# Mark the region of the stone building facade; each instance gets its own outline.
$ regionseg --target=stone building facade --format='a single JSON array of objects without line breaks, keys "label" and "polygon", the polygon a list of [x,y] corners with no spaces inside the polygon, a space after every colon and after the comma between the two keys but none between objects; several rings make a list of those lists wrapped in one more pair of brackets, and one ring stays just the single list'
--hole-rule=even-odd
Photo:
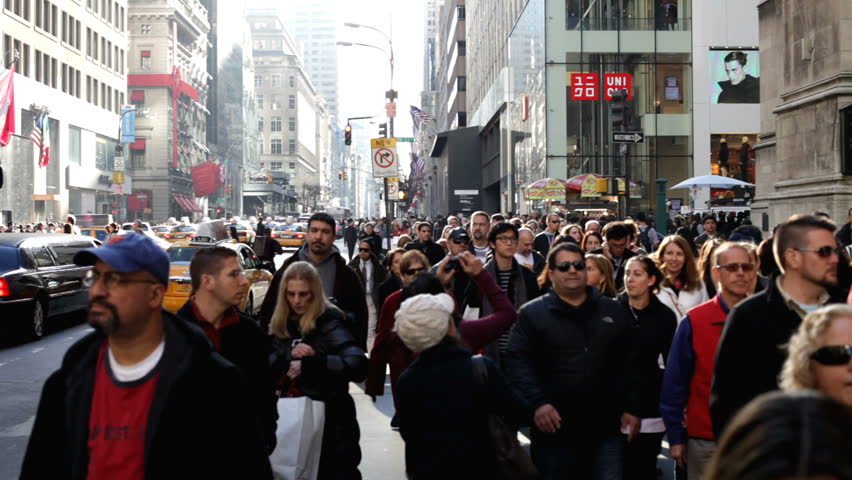
[{"label": "stone building facade", "polygon": [[851,130],[848,126],[852,97],[852,3],[847,0],[826,0],[819,2],[819,9],[809,0],[766,0],[759,3],[760,47],[764,67],[761,85],[761,133],[756,147],[757,190],[751,216],[756,225],[767,231],[793,214],[824,210],[840,223],[844,223],[848,209],[852,206],[852,159],[848,150]]}]

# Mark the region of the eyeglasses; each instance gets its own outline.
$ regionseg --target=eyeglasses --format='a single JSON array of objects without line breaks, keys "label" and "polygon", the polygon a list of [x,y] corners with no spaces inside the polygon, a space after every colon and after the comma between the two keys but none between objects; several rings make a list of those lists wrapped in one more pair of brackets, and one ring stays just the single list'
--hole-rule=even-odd
[{"label": "eyeglasses", "polygon": [[96,284],[98,280],[102,278],[106,287],[109,288],[115,288],[123,284],[138,283],[144,283],[155,284],[159,282],[148,279],[139,279],[125,278],[119,273],[110,271],[110,272],[101,273],[95,270],[89,270],[83,279],[82,282],[85,287],[90,288]]},{"label": "eyeglasses", "polygon": [[824,258],[829,258],[833,255],[837,255],[840,256],[842,251],[842,247],[824,246],[816,249],[794,248],[794,250],[804,252],[809,252],[816,253],[819,257]]},{"label": "eyeglasses", "polygon": [[755,270],[755,265],[751,263],[730,263],[723,265],[716,265],[715,268],[719,269],[723,269],[730,273],[735,273],[741,269],[744,273],[749,273]]},{"label": "eyeglasses", "polygon": [[359,252],[371,252],[371,249],[367,248],[358,248]]},{"label": "eyeglasses", "polygon": [[586,266],[584,259],[572,262],[568,261],[557,264],[555,266],[556,269],[561,272],[568,272],[572,266],[576,271],[581,271],[585,270]]},{"label": "eyeglasses", "polygon": [[496,240],[501,242],[513,244],[517,242],[518,240],[516,237],[508,236],[501,235],[496,237]]},{"label": "eyeglasses", "polygon": [[823,365],[830,366],[836,366],[848,364],[852,356],[852,345],[833,345],[829,346],[823,346],[811,354],[810,358]]},{"label": "eyeglasses", "polygon": [[425,267],[419,267],[421,268],[416,268],[404,270],[402,273],[405,275],[410,276],[415,275],[426,270]]}]

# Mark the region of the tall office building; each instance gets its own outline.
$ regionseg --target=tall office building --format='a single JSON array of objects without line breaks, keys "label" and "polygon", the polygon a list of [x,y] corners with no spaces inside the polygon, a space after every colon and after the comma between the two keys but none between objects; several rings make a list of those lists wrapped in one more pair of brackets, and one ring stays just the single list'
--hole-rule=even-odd
[{"label": "tall office building", "polygon": [[[126,195],[133,192],[132,177],[129,171],[123,184],[114,183],[113,170],[121,107],[126,101],[128,45],[127,1],[53,1],[5,0],[0,8],[0,37],[4,66],[14,66],[15,113],[16,125],[9,144],[0,148],[0,161],[6,176],[5,186],[0,192],[0,221],[25,223],[37,220],[64,220],[66,214],[113,213],[119,220],[124,219]],[[38,165],[39,150],[30,139],[34,121],[42,113],[47,113],[51,160],[44,168]]]},{"label": "tall office building", "polygon": [[434,89],[437,93],[435,97],[434,117],[436,122],[437,132],[451,130],[467,126],[466,91],[466,44],[465,33],[466,17],[465,0],[437,0],[435,34],[435,80]]}]

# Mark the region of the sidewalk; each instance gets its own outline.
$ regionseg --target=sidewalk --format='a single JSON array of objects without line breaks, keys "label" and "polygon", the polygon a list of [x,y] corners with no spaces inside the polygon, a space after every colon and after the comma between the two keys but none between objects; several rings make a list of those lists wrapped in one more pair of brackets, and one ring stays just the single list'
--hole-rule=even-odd
[{"label": "sidewalk", "polygon": [[370,397],[365,394],[360,386],[355,384],[350,384],[350,392],[356,405],[357,417],[361,432],[360,445],[362,453],[362,460],[359,468],[364,479],[372,479],[405,480],[404,442],[398,432],[390,429],[390,421],[394,411],[389,385],[386,385],[386,392],[384,396],[378,397],[375,405]]}]

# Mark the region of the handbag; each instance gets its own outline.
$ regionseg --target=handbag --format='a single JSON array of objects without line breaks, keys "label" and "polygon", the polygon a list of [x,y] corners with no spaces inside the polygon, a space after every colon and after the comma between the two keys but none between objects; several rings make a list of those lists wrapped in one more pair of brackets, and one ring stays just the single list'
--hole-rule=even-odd
[{"label": "handbag", "polygon": [[279,415],[276,432],[277,446],[269,458],[275,479],[288,480],[317,480],[325,420],[325,403],[303,396],[291,398],[279,398],[277,406]]},{"label": "handbag", "polygon": [[[538,470],[527,453],[519,443],[516,431],[508,426],[499,415],[489,411],[487,415],[487,422],[489,433],[496,456],[496,462],[497,478],[503,480],[535,480],[541,477]],[[471,357],[475,382],[483,393],[487,392],[488,378],[488,367],[482,354]]]}]

